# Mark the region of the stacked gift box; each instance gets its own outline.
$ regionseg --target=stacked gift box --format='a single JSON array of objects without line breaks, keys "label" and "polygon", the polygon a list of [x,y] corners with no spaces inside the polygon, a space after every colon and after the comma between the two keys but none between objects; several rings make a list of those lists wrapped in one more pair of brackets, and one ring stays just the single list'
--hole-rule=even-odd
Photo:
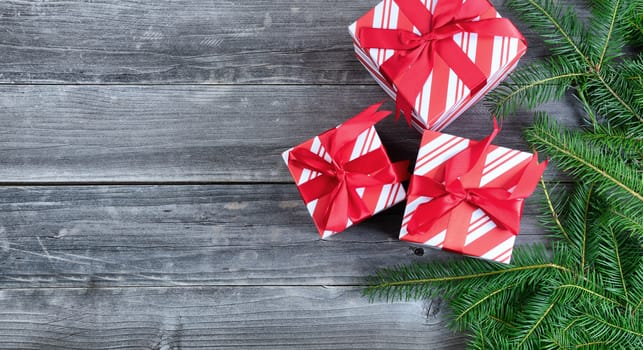
[{"label": "stacked gift box", "polygon": [[[398,87],[394,85],[395,77],[390,75],[399,75],[402,80],[419,79],[416,89],[406,90],[410,96],[399,96],[408,101],[412,108],[408,117],[417,129],[440,130],[444,128],[496,86],[514,69],[527,47],[524,39],[510,21],[501,18],[495,9],[485,0],[469,0],[458,10],[454,10],[453,1],[384,0],[351,25],[348,30],[352,36],[357,57],[379,84],[394,100],[398,100]],[[417,64],[412,57],[417,56],[417,61],[426,58],[432,61],[432,69],[425,71],[390,66],[399,62]],[[474,73],[482,73],[485,80],[471,83],[464,81]],[[437,32],[437,38],[431,43],[422,40],[423,36],[431,35],[430,31]],[[468,25],[468,31],[453,31],[453,27]],[[423,58],[424,50],[433,50]],[[398,59],[402,55],[410,59]],[[405,74],[417,76],[405,78]],[[387,40],[377,40],[385,36]]]}]

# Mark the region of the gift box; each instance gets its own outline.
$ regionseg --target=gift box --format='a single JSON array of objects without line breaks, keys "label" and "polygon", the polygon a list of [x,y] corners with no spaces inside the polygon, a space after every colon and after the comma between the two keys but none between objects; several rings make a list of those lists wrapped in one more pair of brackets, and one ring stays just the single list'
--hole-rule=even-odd
[{"label": "gift box", "polygon": [[295,182],[318,231],[323,238],[333,235],[404,200],[407,193],[400,182],[408,179],[408,161],[392,163],[389,158],[373,125],[391,113],[390,111],[378,111],[381,103],[370,107],[346,122],[286,151],[282,155]]},{"label": "gift box", "polygon": [[416,163],[409,187],[407,203],[399,239],[463,254],[504,263],[510,262],[515,239],[519,231],[524,199],[532,194],[548,162],[538,163],[537,155],[489,144],[499,130],[495,123],[493,134],[480,142],[433,131],[426,131],[423,135]]},{"label": "gift box", "polygon": [[501,17],[487,0],[438,0],[434,1],[420,0],[384,0],[350,26],[349,31],[353,39],[357,57],[379,84],[396,102],[397,110],[404,112],[407,121],[419,130],[441,130],[501,82],[515,67],[527,48],[525,39],[510,21]]}]

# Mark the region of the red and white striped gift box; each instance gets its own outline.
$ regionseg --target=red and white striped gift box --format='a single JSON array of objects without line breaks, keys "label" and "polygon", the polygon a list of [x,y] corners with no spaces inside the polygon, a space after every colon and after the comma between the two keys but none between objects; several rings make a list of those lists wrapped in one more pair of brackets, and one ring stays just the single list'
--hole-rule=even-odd
[{"label": "red and white striped gift box", "polygon": [[[390,207],[403,201],[406,197],[406,193],[404,188],[400,182],[381,185],[357,188],[355,190],[362,199],[370,213],[359,220],[352,222],[348,219],[345,229]],[[375,128],[371,126],[359,135],[353,142],[350,160],[354,160],[378,149],[384,147]],[[319,224],[324,211],[330,204],[328,198],[320,198],[306,203],[307,208],[322,238],[326,238],[339,232],[331,231],[327,230]],[[288,167],[298,187],[320,175],[306,168],[300,168],[289,163],[289,154],[295,147],[282,153],[282,156]],[[330,163],[331,160],[321,143],[319,136],[317,136],[312,139],[307,141],[296,147],[302,147],[309,150],[323,158]]]},{"label": "red and white striped gift box", "polygon": [[[524,42],[516,38],[499,36],[491,38],[478,38],[478,34],[465,32],[454,35],[453,40],[482,72],[488,77],[486,85],[473,95],[445,61],[436,55],[432,72],[415,100],[411,123],[421,132],[425,130],[439,130],[443,129],[500,83],[515,67],[527,48]],[[389,83],[380,72],[379,67],[396,53],[391,49],[363,49],[356,34],[362,28],[402,29],[420,33],[399,8],[394,0],[384,0],[348,27],[353,40],[357,57],[388,95],[396,99],[397,89]],[[476,20],[502,17],[491,7]],[[432,13],[438,0],[420,0]]]},{"label": "red and white striped gift box", "polygon": [[[447,234],[466,234],[462,254],[505,263],[510,262],[516,236],[507,230],[499,227],[481,209],[477,208],[470,210],[467,217],[458,218],[469,223],[468,232],[449,232],[450,213],[441,217],[428,231],[412,235],[408,233],[407,228],[410,221],[414,219],[414,213],[422,203],[430,202],[432,198],[416,194],[412,183],[408,193],[407,204],[400,233],[400,239],[406,241],[425,245],[440,249],[450,249],[444,245]],[[426,131],[422,139],[414,171],[414,175],[429,177],[438,181],[443,181],[445,168],[447,161],[469,147],[472,142],[477,142],[471,140],[433,131]],[[502,187],[513,193],[515,181],[533,160],[534,154],[519,151],[493,145],[490,145],[486,152],[484,167],[479,185],[488,188]]]}]

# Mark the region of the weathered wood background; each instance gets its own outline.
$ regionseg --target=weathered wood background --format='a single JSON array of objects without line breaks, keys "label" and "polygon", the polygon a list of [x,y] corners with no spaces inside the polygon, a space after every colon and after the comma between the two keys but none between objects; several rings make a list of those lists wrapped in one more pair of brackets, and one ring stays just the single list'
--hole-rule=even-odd
[{"label": "weathered wood background", "polygon": [[[336,349],[340,348],[389,349],[460,349],[465,339],[446,329],[444,302],[439,299],[404,303],[370,303],[359,295],[366,276],[385,266],[448,258],[449,254],[427,249],[422,250],[396,240],[402,210],[399,206],[329,240],[320,240],[278,153],[339,123],[385,95],[354,57],[346,27],[378,0],[341,1],[267,0],[224,1],[220,0],[2,0],[0,6],[0,349],[142,349],[217,348]],[[420,134],[388,119],[377,127],[395,159],[414,158]],[[446,130],[457,135],[478,138],[490,132],[489,113],[478,104]],[[532,120],[529,113],[520,113],[507,121],[496,143],[528,151],[520,133]],[[545,239],[537,221],[537,198],[528,201],[519,245]],[[575,124],[574,110],[565,102],[548,106],[566,124]],[[539,41],[517,22],[527,35],[531,48],[523,63],[547,54]],[[553,167],[546,173],[546,180],[564,180]],[[494,3],[511,19],[499,0]]]}]

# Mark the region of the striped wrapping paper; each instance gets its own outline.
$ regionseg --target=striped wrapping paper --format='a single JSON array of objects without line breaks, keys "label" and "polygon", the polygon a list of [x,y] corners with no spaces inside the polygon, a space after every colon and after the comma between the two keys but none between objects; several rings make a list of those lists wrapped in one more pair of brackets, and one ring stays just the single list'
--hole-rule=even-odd
[{"label": "striped wrapping paper", "polygon": [[[444,246],[446,234],[466,234],[465,244],[463,254],[504,263],[510,262],[515,239],[515,235],[508,231],[500,228],[480,209],[471,210],[468,216],[460,218],[469,222],[468,232],[462,233],[449,231],[449,214],[444,216],[432,227],[425,233],[410,236],[407,231],[407,225],[413,218],[416,210],[420,204],[431,201],[433,198],[415,195],[412,183],[408,193],[407,204],[400,233],[401,240],[417,243],[440,249],[449,249]],[[442,181],[444,174],[445,163],[451,158],[468,147],[474,141],[442,133],[431,131],[426,131],[422,139],[413,175],[427,176]],[[480,182],[480,187],[498,187],[507,188],[519,176],[532,159],[533,154],[496,146],[491,144],[486,155],[484,170]],[[514,188],[508,188],[511,193]]]},{"label": "striped wrapping paper", "polygon": [[[480,38],[474,33],[454,34],[453,39],[488,78],[488,84],[473,96],[469,90],[457,76],[440,57],[436,56],[433,70],[416,99],[412,117],[412,124],[421,132],[425,130],[441,130],[447,126],[466,110],[478,101],[487,93],[498,85],[516,66],[520,57],[526,52],[527,47],[523,42],[515,38],[497,36],[493,38]],[[419,33],[409,20],[399,9],[394,0],[384,0],[351,25],[349,31],[353,39],[357,57],[383,89],[395,100],[397,90],[380,74],[379,67],[396,52],[391,49],[362,49],[356,34],[363,27],[412,30]],[[501,17],[495,10],[491,8],[479,18],[482,19]],[[431,11],[437,1],[419,0]]]},{"label": "striped wrapping paper", "polygon": [[[401,183],[391,183],[380,186],[374,186],[356,189],[357,193],[363,200],[371,214],[362,218],[358,221],[354,222],[348,220],[345,229],[402,201],[406,198],[406,193]],[[370,127],[359,135],[354,142],[350,159],[351,161],[367,154],[379,148],[383,148],[381,141],[374,127]],[[305,203],[310,214],[322,238],[326,238],[339,232],[326,230],[320,226],[319,221],[324,211],[330,204],[328,198],[324,198],[327,200],[318,199]],[[283,153],[282,155],[298,187],[320,175],[307,169],[297,167],[288,163],[289,153],[295,148],[291,148]],[[330,163],[331,159],[322,146],[319,137],[315,137],[295,147],[303,147],[320,156]]]}]

